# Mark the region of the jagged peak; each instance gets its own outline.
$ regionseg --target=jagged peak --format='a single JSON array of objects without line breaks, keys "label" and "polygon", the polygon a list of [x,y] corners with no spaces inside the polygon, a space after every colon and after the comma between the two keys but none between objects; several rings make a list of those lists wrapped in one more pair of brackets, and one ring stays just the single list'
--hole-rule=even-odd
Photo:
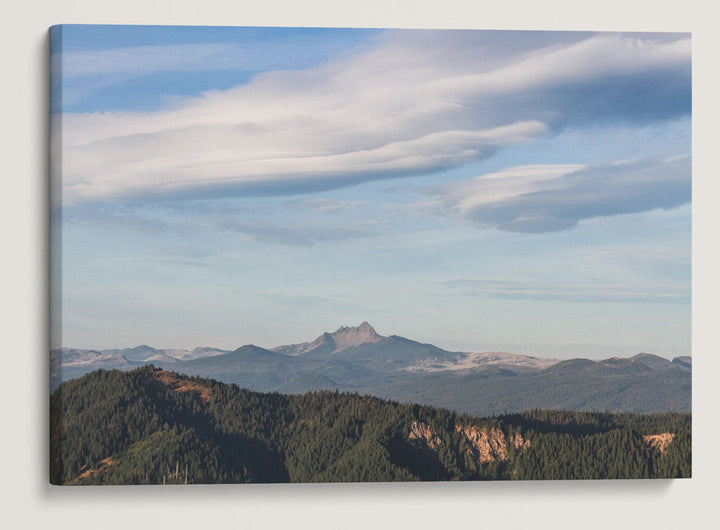
[{"label": "jagged peak", "polygon": [[330,353],[337,353],[343,350],[361,345],[367,343],[375,343],[379,342],[383,339],[367,321],[363,321],[357,326],[342,326],[332,333],[326,331],[312,341],[299,344],[294,344],[272,348],[272,351],[277,351],[291,355],[300,355],[315,351],[322,351],[323,354]]},{"label": "jagged peak", "polygon": [[359,326],[354,327],[342,326],[335,332],[331,336],[336,348],[332,353],[336,353],[345,349],[357,346],[366,343],[374,343],[379,342],[382,338],[367,321],[363,321]]},{"label": "jagged peak", "polygon": [[339,333],[348,332],[364,332],[371,333],[377,335],[375,329],[367,321],[363,321],[357,326],[342,326],[335,331],[332,335]]}]

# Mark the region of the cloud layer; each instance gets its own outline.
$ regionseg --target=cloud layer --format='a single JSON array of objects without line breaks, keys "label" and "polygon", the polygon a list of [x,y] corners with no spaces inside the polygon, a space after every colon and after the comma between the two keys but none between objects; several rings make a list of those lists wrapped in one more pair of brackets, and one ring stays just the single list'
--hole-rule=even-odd
[{"label": "cloud layer", "polygon": [[[187,197],[211,197],[232,194],[286,194],[341,187],[375,179],[426,174],[484,159],[502,148],[542,137],[560,129],[604,122],[644,123],[662,121],[690,113],[690,38],[686,35],[425,31],[397,31],[379,37],[374,47],[316,68],[300,71],[279,71],[258,75],[248,84],[229,90],[208,92],[171,109],[153,112],[74,114],[54,116],[62,135],[62,200],[64,204]],[[471,207],[479,219],[523,232],[524,220]],[[556,217],[560,229],[589,214],[569,209]],[[639,175],[627,191],[637,191],[642,180]],[[634,208],[618,205],[618,211]]]},{"label": "cloud layer", "polygon": [[667,209],[679,206],[691,200],[691,162],[688,156],[666,159],[651,159],[595,165],[544,165],[516,167],[466,180],[432,188],[426,191],[435,194],[438,210],[483,226],[491,226],[507,231],[533,233],[556,231],[573,227],[581,220],[604,216],[641,212],[662,208]]}]

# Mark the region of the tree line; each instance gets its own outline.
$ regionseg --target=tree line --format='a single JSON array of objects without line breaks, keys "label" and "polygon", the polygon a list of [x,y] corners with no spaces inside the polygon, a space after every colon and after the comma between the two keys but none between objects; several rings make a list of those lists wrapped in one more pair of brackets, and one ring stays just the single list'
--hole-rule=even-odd
[{"label": "tree line", "polygon": [[[445,409],[414,404],[404,404],[355,393],[316,391],[301,395],[255,392],[213,380],[168,373],[149,365],[129,372],[99,370],[60,385],[50,398],[50,477],[53,484],[138,484],[462,480],[648,478],[690,477],[691,473],[691,415],[684,413],[654,414],[616,414],[593,412],[538,410],[490,418],[477,418]],[[471,440],[460,428],[469,428],[494,436],[500,452],[493,458],[478,458],[477,440]],[[671,432],[672,441],[663,452],[649,444],[644,436]],[[419,425],[433,436],[432,443],[417,434]]]}]

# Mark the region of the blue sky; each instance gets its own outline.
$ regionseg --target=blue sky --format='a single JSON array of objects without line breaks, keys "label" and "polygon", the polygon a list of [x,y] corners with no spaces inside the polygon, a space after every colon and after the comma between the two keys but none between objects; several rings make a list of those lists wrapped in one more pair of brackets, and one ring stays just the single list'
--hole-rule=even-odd
[{"label": "blue sky", "polygon": [[231,348],[250,342],[266,347],[312,339],[321,332],[367,320],[382,334],[396,334],[462,351],[502,350],[557,357],[630,355],[644,350],[669,357],[691,353],[691,135],[690,38],[688,34],[243,28],[65,26],[51,58],[52,124],[63,146],[54,216],[62,226],[62,346],[98,348],[138,345],[185,348],[203,345]]}]

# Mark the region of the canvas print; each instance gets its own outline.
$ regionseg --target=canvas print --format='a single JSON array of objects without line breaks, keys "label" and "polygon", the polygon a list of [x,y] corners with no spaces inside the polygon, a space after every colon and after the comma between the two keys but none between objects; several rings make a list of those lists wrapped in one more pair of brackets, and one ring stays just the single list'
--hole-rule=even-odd
[{"label": "canvas print", "polygon": [[50,28],[51,213],[50,482],[58,485],[611,479],[691,477],[691,35],[684,33],[636,33],[403,29],[61,25]]}]

